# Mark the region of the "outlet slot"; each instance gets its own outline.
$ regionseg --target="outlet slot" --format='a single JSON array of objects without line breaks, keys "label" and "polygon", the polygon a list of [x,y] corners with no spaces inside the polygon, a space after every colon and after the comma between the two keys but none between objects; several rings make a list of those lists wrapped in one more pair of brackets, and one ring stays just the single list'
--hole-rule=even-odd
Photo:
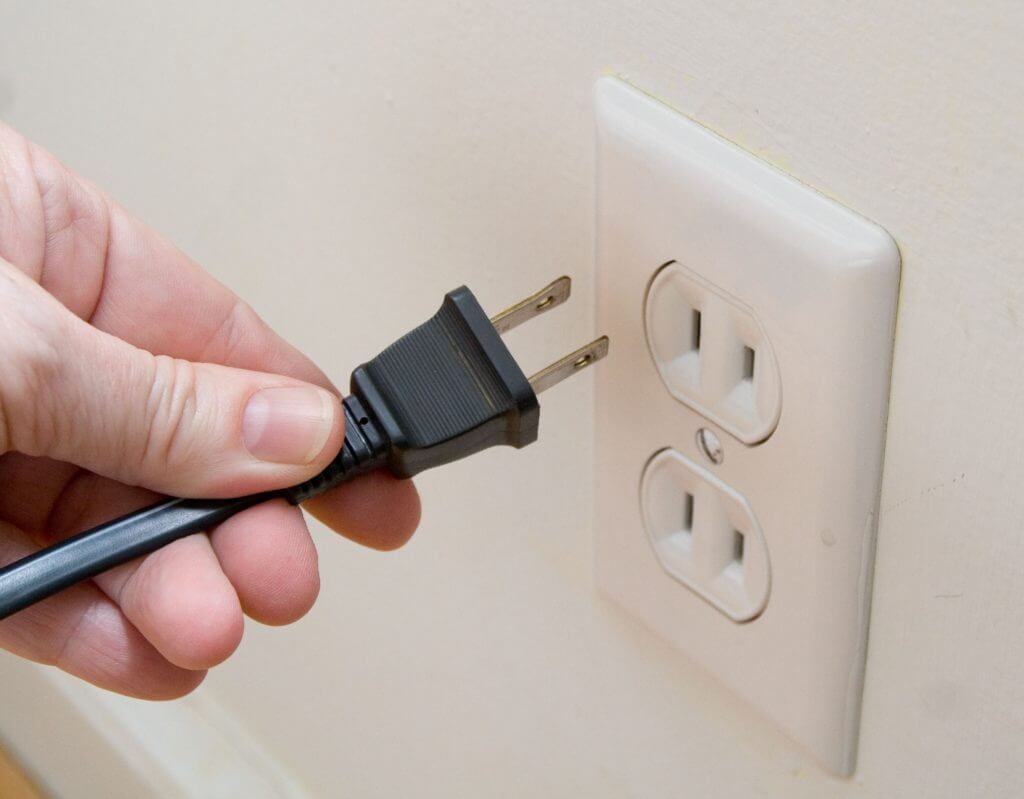
[{"label": "outlet slot", "polygon": [[682,499],[681,518],[679,527],[669,534],[665,542],[665,546],[672,547],[678,556],[688,557],[692,547],[692,536],[694,520],[694,508],[695,502],[693,494],[689,492],[683,492]]},{"label": "outlet slot", "polygon": [[756,354],[754,349],[748,346],[744,346],[743,359],[743,366],[742,379],[753,382],[755,374],[755,358]]},{"label": "outlet slot", "polygon": [[781,411],[781,379],[772,349],[761,324],[751,309],[677,262],[670,262],[659,269],[649,285],[645,300],[645,330],[650,354],[666,387],[675,398],[717,424],[746,445],[762,443],[775,431]]},{"label": "outlet slot", "polygon": [[691,493],[687,492],[684,495],[683,520],[682,532],[686,534],[692,533],[693,524],[694,498]]},{"label": "outlet slot", "polygon": [[747,500],[711,473],[673,449],[666,449],[654,454],[641,477],[641,509],[646,531],[656,558],[669,575],[685,585],[735,622],[747,622],[761,614],[768,600],[770,577],[768,552],[761,529]]},{"label": "outlet slot", "polygon": [[691,315],[691,344],[690,349],[699,352],[701,340],[701,321],[702,313],[697,309],[693,309]]},{"label": "outlet slot", "polygon": [[743,578],[745,543],[746,538],[745,534],[738,530],[732,530],[732,548],[730,559],[724,571],[727,576],[736,581],[742,582]]},{"label": "outlet slot", "polygon": [[733,537],[732,560],[730,565],[742,569],[745,544],[745,536],[741,531],[733,530]]}]

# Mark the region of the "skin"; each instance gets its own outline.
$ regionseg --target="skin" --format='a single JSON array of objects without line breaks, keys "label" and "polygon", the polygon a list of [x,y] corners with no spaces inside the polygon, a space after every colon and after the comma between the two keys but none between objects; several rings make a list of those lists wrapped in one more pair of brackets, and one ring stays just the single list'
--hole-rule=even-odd
[{"label": "skin", "polygon": [[[0,565],[74,533],[150,503],[162,495],[231,496],[297,483],[319,472],[339,449],[344,431],[339,413],[322,448],[307,464],[274,463],[252,457],[242,442],[242,415],[248,399],[261,388],[312,385],[338,392],[311,361],[281,339],[243,302],[158,235],[38,147],[0,123],[0,364]],[[23,657],[55,666],[106,689],[149,700],[181,697],[199,685],[207,670],[231,656],[241,641],[245,617],[278,626],[300,619],[314,603],[319,587],[316,552],[301,511],[279,500],[242,512],[209,533],[191,536],[66,591],[0,622],[0,646]],[[383,551],[398,548],[413,534],[421,511],[413,483],[374,473],[307,503],[306,509],[331,528],[357,542]]]}]

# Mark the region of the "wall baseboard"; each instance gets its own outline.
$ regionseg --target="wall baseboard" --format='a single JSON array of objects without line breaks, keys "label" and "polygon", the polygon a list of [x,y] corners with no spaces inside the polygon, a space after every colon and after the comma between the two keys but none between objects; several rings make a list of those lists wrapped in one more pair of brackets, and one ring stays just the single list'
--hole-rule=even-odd
[{"label": "wall baseboard", "polygon": [[85,799],[130,796],[134,799],[192,799],[227,799],[245,795],[248,799],[307,799],[309,793],[204,689],[175,702],[151,703],[126,698],[91,687],[55,669],[28,663],[0,652],[0,705],[0,738],[32,778],[47,794]]}]

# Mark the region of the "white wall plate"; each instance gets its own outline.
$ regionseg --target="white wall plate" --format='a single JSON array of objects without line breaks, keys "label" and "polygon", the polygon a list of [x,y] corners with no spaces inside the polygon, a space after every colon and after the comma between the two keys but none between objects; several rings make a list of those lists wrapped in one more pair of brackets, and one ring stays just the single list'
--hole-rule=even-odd
[{"label": "white wall plate", "polygon": [[[595,87],[598,133],[598,328],[612,336],[612,356],[597,370],[596,573],[599,588],[748,700],[835,773],[849,775],[855,764],[899,269],[899,251],[884,230],[617,80],[606,78]],[[696,443],[697,431],[707,427],[720,442],[722,463],[713,463]],[[656,453],[674,449],[671,461],[640,489],[642,475]],[[757,542],[757,562],[744,572],[744,556],[744,541]],[[671,491],[672,469],[685,482],[676,498],[656,494]],[[679,531],[672,530],[672,502],[679,505]],[[662,266],[671,263],[672,275],[654,280]],[[689,563],[689,534],[698,560]]]}]

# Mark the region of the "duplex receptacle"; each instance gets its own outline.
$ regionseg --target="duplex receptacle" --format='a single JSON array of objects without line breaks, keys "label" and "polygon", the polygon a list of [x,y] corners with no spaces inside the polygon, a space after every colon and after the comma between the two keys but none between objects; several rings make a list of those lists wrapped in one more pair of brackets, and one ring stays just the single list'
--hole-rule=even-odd
[{"label": "duplex receptacle", "polygon": [[598,322],[615,343],[615,354],[596,375],[595,568],[598,588],[763,713],[834,773],[851,774],[856,755],[899,270],[899,251],[883,229],[626,84],[607,77],[596,84],[597,141],[596,222]]}]

